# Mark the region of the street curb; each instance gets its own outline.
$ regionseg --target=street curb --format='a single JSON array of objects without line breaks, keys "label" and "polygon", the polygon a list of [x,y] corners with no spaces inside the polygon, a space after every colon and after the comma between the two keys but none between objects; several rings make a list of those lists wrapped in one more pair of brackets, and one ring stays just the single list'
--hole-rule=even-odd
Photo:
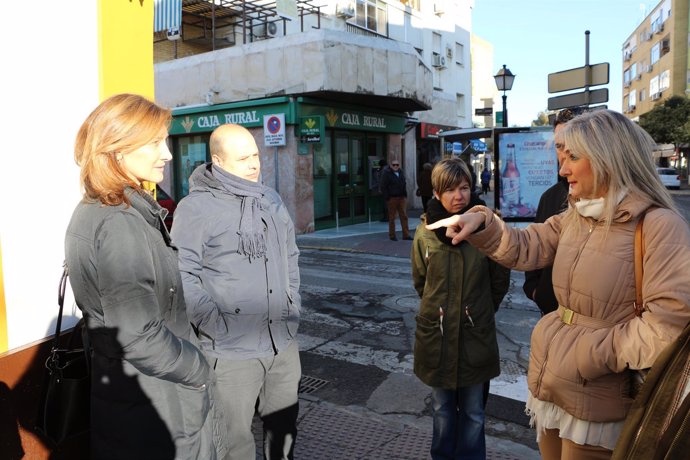
[{"label": "street curb", "polygon": [[368,252],[351,248],[334,247],[324,246],[320,246],[302,245],[298,244],[298,249],[304,249],[324,251],[335,251],[353,253],[360,253],[364,254],[368,253]]}]

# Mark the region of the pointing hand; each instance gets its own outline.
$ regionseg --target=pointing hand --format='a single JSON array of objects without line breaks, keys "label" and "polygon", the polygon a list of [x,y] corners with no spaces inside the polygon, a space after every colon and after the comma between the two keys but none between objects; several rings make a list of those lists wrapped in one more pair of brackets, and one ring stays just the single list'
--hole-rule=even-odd
[{"label": "pointing hand", "polygon": [[434,230],[441,227],[447,227],[446,234],[447,237],[452,239],[452,244],[457,244],[464,240],[482,225],[485,220],[485,215],[479,211],[460,215],[454,215],[425,226],[429,230]]}]

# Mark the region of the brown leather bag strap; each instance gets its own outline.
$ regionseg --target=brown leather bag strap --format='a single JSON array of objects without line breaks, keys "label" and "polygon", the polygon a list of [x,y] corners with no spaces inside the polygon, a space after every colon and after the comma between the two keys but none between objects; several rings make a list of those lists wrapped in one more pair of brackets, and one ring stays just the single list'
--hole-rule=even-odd
[{"label": "brown leather bag strap", "polygon": [[644,310],[642,295],[643,260],[645,251],[644,239],[642,233],[645,214],[642,214],[638,221],[635,232],[634,251],[635,284],[636,292],[636,298],[634,306],[636,316],[641,316]]}]

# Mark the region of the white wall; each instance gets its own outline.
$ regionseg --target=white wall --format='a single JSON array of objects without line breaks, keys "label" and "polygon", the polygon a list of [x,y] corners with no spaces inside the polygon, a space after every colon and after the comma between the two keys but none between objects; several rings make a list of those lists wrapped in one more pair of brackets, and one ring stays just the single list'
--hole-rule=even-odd
[{"label": "white wall", "polygon": [[[64,234],[73,209],[81,196],[78,183],[78,170],[73,158],[73,146],[76,133],[81,123],[98,102],[97,2],[83,1],[65,16],[65,3],[52,0],[36,0],[30,6],[41,14],[31,15],[31,24],[5,12],[0,18],[0,41],[3,45],[4,72],[1,98],[3,103],[0,121],[3,131],[2,167],[0,171],[0,229],[9,350],[23,346],[52,334],[51,326],[57,316],[57,291],[64,258]],[[65,306],[68,313],[72,311],[72,300],[70,295]]]},{"label": "white wall", "polygon": [[[495,101],[500,100],[500,95],[498,91],[493,77],[494,73],[498,67],[494,64],[493,45],[485,40],[473,34],[471,40],[472,40],[471,51],[472,55],[471,59],[472,75],[472,108],[473,122],[478,124],[482,127],[488,127],[493,126],[496,111],[502,110],[502,106],[495,104]],[[494,100],[493,106],[494,114],[489,117],[479,116],[474,116],[474,108],[484,108],[486,99]]]},{"label": "white wall", "polygon": [[[416,117],[425,122],[464,127],[472,127],[472,98],[470,53],[472,22],[472,10],[475,0],[438,0],[421,2],[421,11],[415,10],[396,0],[387,0],[388,34],[390,39],[407,43],[422,51],[422,59],[432,70],[434,84],[439,90],[435,91],[431,110],[414,113]],[[456,41],[464,46],[464,65],[457,65],[455,58],[449,59],[445,69],[431,68],[433,51],[439,51],[445,55],[446,44],[454,49]],[[319,4],[326,5],[321,10],[326,16],[321,18],[321,27],[341,30],[345,29],[345,20],[335,16],[336,4],[354,2],[354,0],[325,0]],[[458,118],[457,99],[458,94],[464,95],[464,116]],[[440,34],[442,44],[440,50],[434,49],[432,36],[434,32]],[[316,24],[314,16],[305,16],[305,30]],[[442,10],[443,14],[436,14],[435,5]],[[299,30],[292,27],[289,31]]]}]

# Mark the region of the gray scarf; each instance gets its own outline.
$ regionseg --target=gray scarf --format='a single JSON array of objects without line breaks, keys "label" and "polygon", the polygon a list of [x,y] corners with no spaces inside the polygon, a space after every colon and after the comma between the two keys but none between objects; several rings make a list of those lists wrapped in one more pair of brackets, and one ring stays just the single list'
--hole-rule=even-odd
[{"label": "gray scarf", "polygon": [[265,233],[263,230],[264,226],[259,212],[263,209],[260,200],[263,196],[266,189],[264,185],[243,179],[213,165],[213,174],[227,191],[241,198],[241,214],[238,234],[239,238],[238,253],[247,256],[251,259],[265,256],[266,251]]}]

